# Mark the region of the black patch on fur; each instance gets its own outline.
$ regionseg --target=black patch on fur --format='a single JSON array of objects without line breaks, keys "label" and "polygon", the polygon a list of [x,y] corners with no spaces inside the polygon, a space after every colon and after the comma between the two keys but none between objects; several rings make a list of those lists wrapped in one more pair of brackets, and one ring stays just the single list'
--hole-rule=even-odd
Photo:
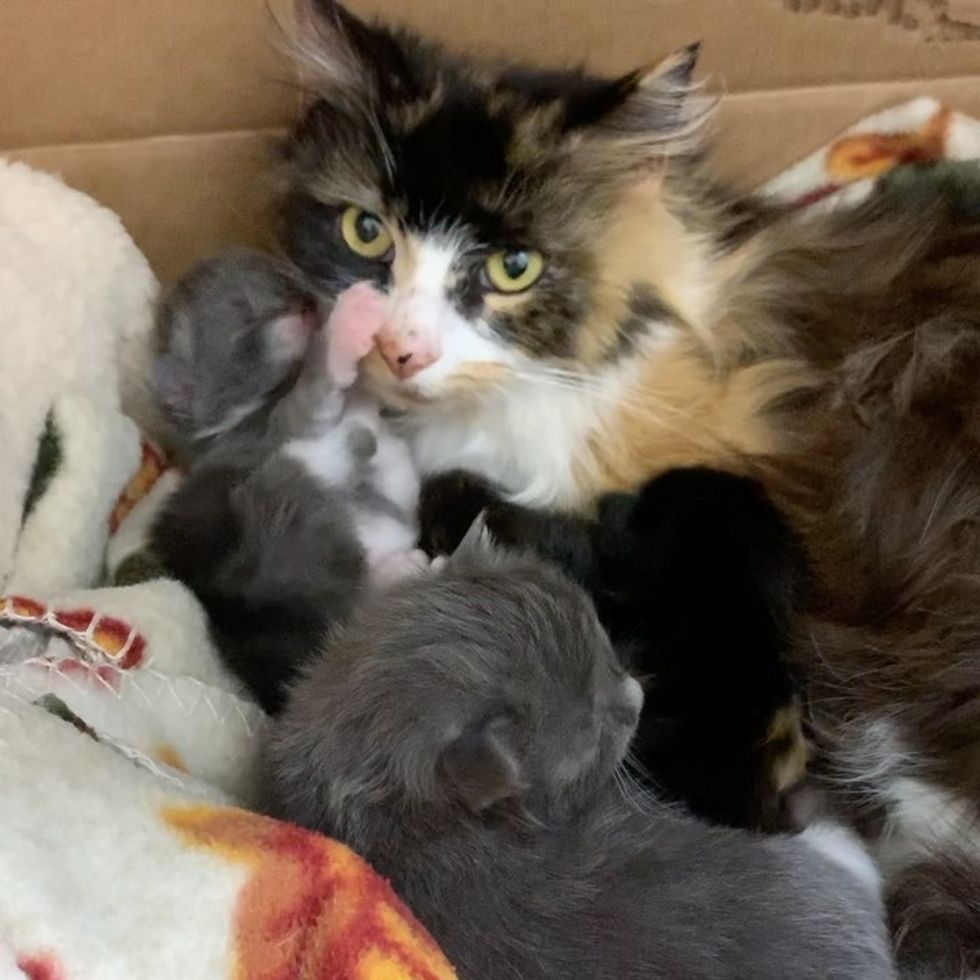
[{"label": "black patch on fur", "polygon": [[357,255],[345,244],[339,231],[339,223],[344,207],[324,204],[309,194],[295,189],[285,197],[282,205],[280,239],[284,250],[291,260],[312,281],[321,294],[336,295],[360,281],[370,281],[380,289],[386,289],[389,281],[389,267],[386,261],[367,259]]},{"label": "black patch on fur", "polygon": [[641,336],[655,323],[677,323],[677,315],[651,284],[643,283],[635,283],[631,289],[628,301],[629,315],[617,324],[617,336],[616,345],[608,353],[608,360],[616,361],[634,351],[637,339]]},{"label": "black patch on fur", "polygon": [[516,91],[531,105],[544,105],[558,101],[563,103],[563,115],[562,130],[565,132],[595,124],[620,104],[633,87],[631,75],[625,80],[611,80],[597,78],[578,71],[542,70],[521,66],[506,70],[500,78],[501,88]]},{"label": "black patch on fur", "polygon": [[398,180],[397,195],[404,203],[406,223],[411,227],[424,230],[443,217],[461,219],[475,228],[485,241],[500,240],[504,227],[498,217],[474,204],[475,190],[481,186],[502,181],[507,173],[507,151],[512,133],[510,126],[502,118],[489,116],[477,92],[464,88],[449,94],[435,111],[393,145]]}]

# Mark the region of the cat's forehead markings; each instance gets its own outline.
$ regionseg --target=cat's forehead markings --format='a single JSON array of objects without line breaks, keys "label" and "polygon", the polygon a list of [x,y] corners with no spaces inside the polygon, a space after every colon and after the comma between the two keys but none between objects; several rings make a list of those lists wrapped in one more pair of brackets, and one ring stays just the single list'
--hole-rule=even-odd
[{"label": "cat's forehead markings", "polygon": [[545,104],[523,114],[515,123],[508,148],[507,159],[511,166],[518,167],[535,164],[540,161],[543,144],[554,143],[564,114],[564,106],[558,100]]},{"label": "cat's forehead markings", "polygon": [[409,287],[415,290],[431,294],[442,293],[455,284],[456,277],[454,267],[461,250],[461,243],[457,237],[446,234],[422,235],[404,232],[400,237],[392,268],[392,277],[396,286],[404,288]]},{"label": "cat's forehead markings", "polygon": [[431,89],[423,95],[412,101],[398,106],[390,110],[394,120],[402,130],[411,130],[418,126],[435,112],[445,99],[446,87],[443,78],[437,78]]}]

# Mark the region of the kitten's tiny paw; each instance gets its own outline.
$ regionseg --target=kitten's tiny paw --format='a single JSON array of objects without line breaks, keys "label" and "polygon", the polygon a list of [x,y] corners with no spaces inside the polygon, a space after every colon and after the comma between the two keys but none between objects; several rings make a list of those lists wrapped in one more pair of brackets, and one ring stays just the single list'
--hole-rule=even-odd
[{"label": "kitten's tiny paw", "polygon": [[375,337],[383,322],[386,299],[368,283],[357,283],[340,295],[327,322],[327,329],[329,337],[327,356],[329,373],[337,385],[344,388],[349,387],[356,379],[359,362],[374,348]]}]

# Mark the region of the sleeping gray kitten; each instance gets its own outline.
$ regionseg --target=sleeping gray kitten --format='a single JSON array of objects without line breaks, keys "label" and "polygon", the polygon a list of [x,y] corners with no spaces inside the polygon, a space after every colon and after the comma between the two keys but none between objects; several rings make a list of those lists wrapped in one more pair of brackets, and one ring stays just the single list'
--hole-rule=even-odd
[{"label": "sleeping gray kitten", "polygon": [[373,345],[370,310],[363,307],[363,291],[356,285],[338,295],[325,326],[319,305],[289,268],[258,252],[235,250],[200,264],[174,288],[160,308],[155,379],[159,398],[191,467],[188,477],[169,500],[151,532],[151,547],[169,571],[189,585],[208,611],[221,654],[268,711],[278,710],[285,682],[301,660],[312,653],[326,629],[345,618],[365,586],[428,566],[424,554],[415,550],[418,479],[405,443],[390,431],[375,401],[357,389],[357,364]]},{"label": "sleeping gray kitten", "polygon": [[638,684],[624,674],[584,592],[537,559],[495,552],[472,533],[439,577],[404,582],[382,597],[367,600],[304,670],[264,751],[269,812],[339,838],[365,857],[385,876],[440,943],[464,980],[884,980],[894,977],[876,873],[857,841],[835,824],[821,824],[797,837],[760,837],[705,825],[656,800],[635,796],[618,775],[643,701]]}]

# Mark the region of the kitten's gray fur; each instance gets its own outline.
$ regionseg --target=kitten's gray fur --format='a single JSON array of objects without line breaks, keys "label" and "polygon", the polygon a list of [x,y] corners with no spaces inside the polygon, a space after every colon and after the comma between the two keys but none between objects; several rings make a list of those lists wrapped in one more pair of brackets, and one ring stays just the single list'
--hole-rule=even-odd
[{"label": "kitten's gray fur", "polygon": [[190,585],[208,610],[222,654],[268,711],[278,710],[284,684],[298,662],[312,653],[325,629],[346,617],[366,582],[370,558],[364,536],[379,523],[400,528],[409,548],[415,544],[414,518],[402,501],[390,499],[380,465],[378,416],[338,387],[329,375],[325,332],[313,299],[290,270],[263,254],[235,249],[197,266],[168,296],[159,311],[156,380],[160,400],[191,463],[189,476],[165,506],[153,529],[151,545],[169,571]]},{"label": "kitten's gray fur", "polygon": [[[325,338],[321,323],[324,316],[312,294],[291,268],[262,253],[246,249],[233,249],[196,265],[174,288],[161,305],[157,320],[157,356],[154,368],[157,394],[183,452],[195,459],[214,452],[239,462],[267,457],[290,439],[309,434],[316,410],[332,384],[325,367]],[[352,453],[365,460],[373,454],[374,440],[365,431],[352,440]]]},{"label": "kitten's gray fur", "polygon": [[340,838],[374,864],[438,940],[464,980],[838,980],[884,980],[894,977],[879,894],[798,837],[756,838],[742,832],[708,827],[652,799],[639,800],[614,776],[636,722],[640,700],[627,682],[583,592],[539,560],[489,551],[472,537],[436,579],[406,582],[382,598],[367,601],[307,668],[270,735],[265,754],[270,812]]}]

